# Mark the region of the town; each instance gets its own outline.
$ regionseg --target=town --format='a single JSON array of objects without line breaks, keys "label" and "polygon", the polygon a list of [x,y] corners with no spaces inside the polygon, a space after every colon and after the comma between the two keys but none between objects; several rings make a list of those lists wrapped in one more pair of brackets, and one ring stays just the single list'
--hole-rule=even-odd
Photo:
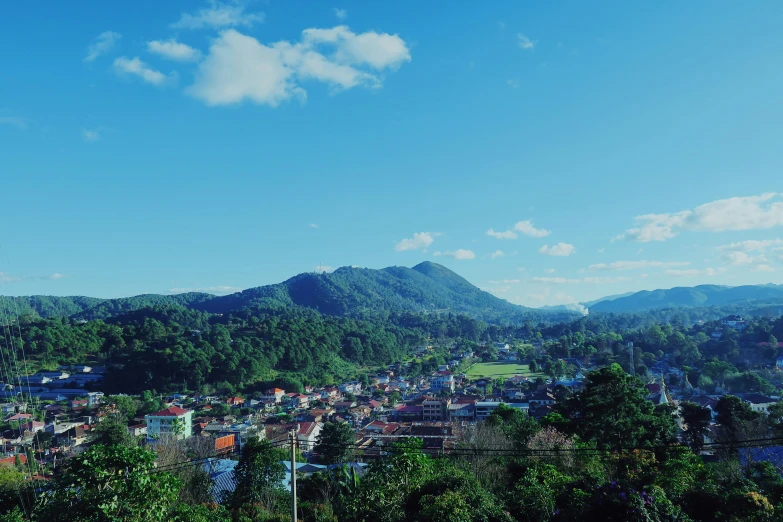
[{"label": "town", "polygon": [[[324,425],[341,424],[351,433],[351,460],[360,466],[389,454],[392,445],[412,439],[422,440],[422,451],[434,455],[448,454],[476,441],[473,427],[489,419],[498,408],[515,409],[531,419],[544,420],[574,393],[584,390],[586,376],[600,367],[601,354],[552,357],[563,348],[556,338],[537,338],[478,345],[482,356],[453,342],[450,349],[428,345],[420,346],[407,362],[394,364],[361,379],[330,386],[305,386],[297,390],[274,387],[254,393],[226,396],[180,393],[158,396],[106,395],[99,390],[107,368],[82,365],[35,373],[4,385],[3,462],[23,469],[30,458],[41,478],[71,456],[77,455],[106,435],[102,427],[118,417],[134,443],[153,448],[165,441],[193,439],[206,448],[215,501],[231,491],[233,470],[246,443],[265,439],[275,444],[288,444],[290,433],[295,433],[296,447],[306,461],[298,471],[309,475],[328,468],[319,445]],[[671,405],[679,427],[681,442],[693,441],[693,431],[679,404],[695,404],[711,415],[699,433],[702,454],[710,455],[710,443],[722,440],[724,427],[718,424],[717,405],[726,392],[718,385],[700,389],[689,381],[690,366],[676,367],[671,361],[674,356],[649,357],[631,342],[616,341],[605,347],[616,359],[645,383],[647,399],[654,405]],[[781,377],[775,390],[735,393],[752,411],[766,413],[780,401]],[[710,334],[711,341],[718,343],[723,335],[739,336],[748,325],[741,316],[725,316]],[[136,410],[120,416],[124,405],[144,401],[160,408],[143,414]],[[783,367],[783,357],[767,360],[765,372],[777,375]],[[413,366],[422,367],[422,360],[433,371],[408,378]]]}]

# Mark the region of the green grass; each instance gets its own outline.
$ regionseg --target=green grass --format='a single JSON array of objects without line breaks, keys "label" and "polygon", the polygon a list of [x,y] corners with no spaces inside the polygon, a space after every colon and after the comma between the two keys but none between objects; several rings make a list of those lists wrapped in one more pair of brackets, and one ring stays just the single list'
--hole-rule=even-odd
[{"label": "green grass", "polygon": [[491,362],[487,363],[478,363],[472,366],[467,373],[468,378],[473,379],[486,378],[511,377],[515,375],[522,375],[534,379],[540,376],[544,378],[544,374],[540,372],[530,372],[529,365],[510,362]]}]

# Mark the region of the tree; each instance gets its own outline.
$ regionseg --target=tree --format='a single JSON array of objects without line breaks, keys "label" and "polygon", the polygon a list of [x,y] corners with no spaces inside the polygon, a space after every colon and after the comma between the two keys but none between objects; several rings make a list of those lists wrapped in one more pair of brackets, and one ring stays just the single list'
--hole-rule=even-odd
[{"label": "tree", "polygon": [[136,445],[137,441],[130,433],[126,425],[114,419],[107,418],[98,424],[95,430],[99,436],[102,444],[109,446],[119,445],[131,447]]},{"label": "tree", "polygon": [[155,453],[142,448],[96,445],[85,452],[67,461],[65,470],[53,483],[51,494],[36,510],[39,519],[56,522],[86,521],[90,522],[109,521],[120,521],[135,522],[168,520],[168,507],[177,497],[180,483],[167,472],[155,472]]},{"label": "tree", "polygon": [[348,424],[340,422],[326,422],[323,427],[317,438],[315,446],[315,453],[317,453],[321,461],[326,464],[332,464],[341,463],[348,459],[353,453],[352,447],[355,443],[355,439],[353,430]]},{"label": "tree", "polygon": [[600,448],[631,448],[653,446],[669,443],[675,440],[676,426],[674,422],[671,409],[668,405],[656,406],[646,399],[647,391],[639,380],[626,374],[620,366],[616,363],[592,372],[588,375],[585,390],[578,392],[564,404],[558,406],[558,411],[570,420],[570,429],[586,440],[595,440]]},{"label": "tree", "polygon": [[711,420],[712,415],[710,410],[692,402],[684,402],[680,404],[683,420],[687,427],[684,435],[690,447],[697,453],[699,453],[704,443],[704,434]]},{"label": "tree", "polygon": [[503,432],[517,447],[522,448],[526,447],[530,438],[541,429],[537,422],[520,409],[511,407],[505,404],[500,404],[490,415],[485,422],[489,425],[499,427]]},{"label": "tree", "polygon": [[233,472],[236,487],[230,499],[230,504],[235,508],[240,508],[246,504],[261,503],[270,511],[274,512],[279,503],[284,492],[281,485],[285,476],[286,468],[280,461],[280,454],[269,441],[253,439],[247,442],[243,448],[240,459]]}]

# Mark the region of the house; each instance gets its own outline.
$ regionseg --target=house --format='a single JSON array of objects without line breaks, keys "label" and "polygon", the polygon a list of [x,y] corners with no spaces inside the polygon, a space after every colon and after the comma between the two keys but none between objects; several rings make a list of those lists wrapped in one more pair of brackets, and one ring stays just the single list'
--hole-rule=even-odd
[{"label": "house", "polygon": [[226,400],[226,404],[233,407],[237,407],[241,406],[245,404],[245,399],[240,397],[232,397]]},{"label": "house", "polygon": [[321,424],[314,422],[303,422],[298,425],[297,432],[297,440],[299,448],[303,451],[311,451],[314,447],[322,428]]},{"label": "house", "polygon": [[469,422],[475,420],[475,404],[471,402],[472,403],[453,403],[448,406],[447,411],[449,420],[453,422],[458,422],[465,421]]},{"label": "house", "polygon": [[399,407],[395,410],[394,415],[398,421],[421,421],[423,417],[423,407],[421,406],[408,405]]},{"label": "house", "polygon": [[272,400],[276,403],[280,404],[284,395],[285,397],[285,390],[278,388],[274,388],[267,390],[262,396],[261,394],[260,399],[265,400]]},{"label": "house", "polygon": [[744,402],[748,404],[753,411],[759,412],[768,413],[768,408],[777,402],[776,400],[764,395],[756,393],[750,393],[744,395],[742,398]]},{"label": "house", "polygon": [[777,356],[776,365],[777,369],[783,369],[783,356],[779,356],[778,358]]},{"label": "house", "polygon": [[19,431],[24,434],[30,434],[45,430],[45,423],[32,420],[30,421],[19,425]]},{"label": "house", "polygon": [[307,395],[303,394],[298,394],[294,399],[294,405],[297,407],[307,407],[311,398]]},{"label": "house", "polygon": [[134,437],[138,437],[143,435],[147,435],[147,426],[144,424],[135,424],[128,427],[128,432]]},{"label": "house", "polygon": [[33,418],[33,414],[23,413],[17,413],[12,415],[5,419],[7,421],[5,422],[20,421],[24,421],[29,420]]},{"label": "house", "polygon": [[531,407],[532,406],[544,405],[549,406],[554,405],[556,401],[554,395],[546,389],[537,390],[528,396],[528,401]]},{"label": "house", "polygon": [[362,386],[360,382],[356,381],[351,381],[339,385],[338,388],[340,392],[354,394],[358,393],[362,390]]},{"label": "house", "polygon": [[439,371],[438,373],[430,378],[430,386],[433,392],[447,391],[453,394],[455,387],[454,374],[449,371]]},{"label": "house", "polygon": [[174,406],[149,415],[145,416],[147,427],[147,437],[148,441],[154,441],[166,436],[174,436],[178,439],[189,438],[192,434],[192,411]]},{"label": "house", "polygon": [[337,412],[343,413],[349,411],[349,410],[357,405],[356,402],[352,401],[340,401],[342,402],[338,402],[334,405]]},{"label": "house", "polygon": [[54,372],[38,372],[34,375],[46,377],[52,380],[63,380],[69,378],[70,374],[64,371],[58,371]]},{"label": "house", "polygon": [[747,326],[746,322],[742,316],[732,314],[728,316],[721,319],[721,325],[732,328],[736,330],[740,331],[744,330]]},{"label": "house", "polygon": [[486,420],[490,416],[493,411],[499,407],[502,402],[496,402],[480,401],[475,404],[475,420],[480,421]]},{"label": "house", "polygon": [[435,421],[448,420],[448,407],[451,403],[450,399],[442,400],[426,400],[422,402],[422,412],[424,421]]},{"label": "house", "polygon": [[[488,401],[480,401],[475,404],[475,417],[476,421],[481,421],[486,420],[502,403],[503,405],[521,410],[527,410],[531,406],[527,403],[512,403]],[[547,406],[542,404],[542,408]]]}]

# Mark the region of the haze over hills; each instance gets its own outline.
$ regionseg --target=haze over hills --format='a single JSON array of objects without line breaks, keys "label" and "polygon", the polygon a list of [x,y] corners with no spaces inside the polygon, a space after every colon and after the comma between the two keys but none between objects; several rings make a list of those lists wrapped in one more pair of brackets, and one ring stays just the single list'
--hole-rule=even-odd
[{"label": "haze over hills", "polygon": [[641,291],[628,295],[606,300],[600,300],[589,306],[590,313],[613,312],[638,312],[655,309],[685,307],[700,307],[738,305],[744,305],[783,304],[783,285],[749,285],[733,287],[716,285],[701,285],[693,287],[679,287],[649,291]]},{"label": "haze over hills", "polygon": [[87,319],[106,318],[148,306],[161,305],[179,305],[212,313],[223,313],[247,307],[259,307],[275,309],[297,306],[312,308],[329,315],[351,316],[394,311],[451,311],[490,321],[519,321],[525,319],[555,319],[572,317],[573,313],[566,311],[543,311],[512,304],[478,288],[454,272],[441,265],[430,262],[423,262],[411,268],[395,266],[376,270],[364,268],[342,267],[330,273],[302,273],[282,283],[252,288],[225,296],[216,296],[204,293],[191,293],[172,295],[149,294],[117,299],[102,299],[83,297],[30,296],[17,298],[13,304],[8,298],[0,298],[0,307],[14,305],[20,313],[35,313],[44,317],[65,316]]}]

